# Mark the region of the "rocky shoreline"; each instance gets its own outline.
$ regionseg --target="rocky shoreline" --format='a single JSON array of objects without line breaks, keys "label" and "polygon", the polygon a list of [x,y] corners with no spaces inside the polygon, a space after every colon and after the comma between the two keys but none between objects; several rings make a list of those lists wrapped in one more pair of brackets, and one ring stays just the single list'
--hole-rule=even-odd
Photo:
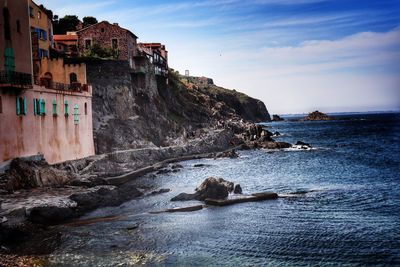
[{"label": "rocky shoreline", "polygon": [[[3,167],[3,183],[0,198],[0,240],[1,246],[0,253],[8,254],[22,252],[26,249],[26,244],[39,237],[48,233],[48,227],[73,220],[92,210],[106,206],[116,206],[133,198],[141,197],[149,193],[144,189],[133,185],[128,182],[149,172],[160,172],[179,171],[179,165],[170,165],[180,161],[200,158],[237,157],[236,149],[279,149],[293,147],[290,143],[273,141],[274,133],[267,130],[260,125],[238,121],[229,121],[220,129],[204,129],[204,133],[201,137],[188,140],[185,145],[169,147],[126,150],[100,155],[85,159],[49,166],[39,157],[27,160],[17,159],[9,164],[7,168]],[[36,251],[31,254],[41,253],[43,251]],[[8,182],[4,176],[8,176]]]}]

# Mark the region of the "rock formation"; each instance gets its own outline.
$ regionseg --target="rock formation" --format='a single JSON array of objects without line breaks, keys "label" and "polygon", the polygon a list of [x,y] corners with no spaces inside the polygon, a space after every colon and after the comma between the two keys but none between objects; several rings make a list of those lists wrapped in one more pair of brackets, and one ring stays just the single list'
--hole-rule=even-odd
[{"label": "rock formation", "polygon": [[192,194],[182,193],[175,197],[170,200],[173,201],[177,201],[198,200],[203,201],[208,198],[215,199],[225,199],[228,197],[229,193],[233,192],[234,188],[234,183],[225,180],[221,178],[210,177],[205,179],[200,186],[196,188],[196,192]]},{"label": "rock formation", "polygon": [[272,121],[277,121],[275,122],[279,121],[283,121],[285,120],[278,115],[274,114],[272,117]]},{"label": "rock formation", "polygon": [[307,121],[325,121],[333,119],[326,114],[318,111],[315,111],[310,113],[302,120]]},{"label": "rock formation", "polygon": [[233,90],[224,89],[213,84],[212,80],[205,78],[202,84],[196,77],[189,81],[184,81],[185,77],[171,71],[168,78],[155,75],[149,63],[146,69],[146,73],[132,73],[127,62],[111,61],[95,61],[87,63],[87,75],[88,81],[93,87],[93,120],[96,154],[106,153],[114,151],[155,146],[167,146],[181,144],[189,139],[201,136],[202,129],[213,127],[224,128],[227,120],[237,121],[242,120],[254,122],[270,121],[270,116],[263,102]]}]

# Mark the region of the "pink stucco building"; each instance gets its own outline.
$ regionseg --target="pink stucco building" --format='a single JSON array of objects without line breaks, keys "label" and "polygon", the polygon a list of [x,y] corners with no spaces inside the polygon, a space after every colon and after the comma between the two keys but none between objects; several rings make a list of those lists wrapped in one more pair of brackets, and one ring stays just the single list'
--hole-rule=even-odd
[{"label": "pink stucco building", "polygon": [[0,24],[5,34],[0,34],[0,91],[0,163],[16,157],[21,157],[42,154],[49,163],[56,163],[90,156],[94,154],[92,123],[91,87],[86,83],[86,64],[66,64],[61,60],[42,59],[38,66],[41,77],[34,84],[32,76],[32,56],[28,6],[26,0],[0,0],[0,7],[4,16],[0,16]]}]

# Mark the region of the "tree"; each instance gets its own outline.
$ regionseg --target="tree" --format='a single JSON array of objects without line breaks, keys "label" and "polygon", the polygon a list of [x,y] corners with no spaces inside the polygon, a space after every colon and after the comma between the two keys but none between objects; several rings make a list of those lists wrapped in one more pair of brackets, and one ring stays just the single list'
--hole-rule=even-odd
[{"label": "tree", "polygon": [[104,59],[117,59],[118,57],[119,51],[111,48],[103,48],[99,45],[95,43],[90,47],[84,50],[83,57],[95,58]]},{"label": "tree", "polygon": [[87,16],[83,18],[83,26],[84,28],[94,24],[98,23],[98,21],[95,17],[89,16]]},{"label": "tree", "polygon": [[66,32],[71,31],[76,31],[76,28],[80,21],[76,15],[67,15],[57,21],[55,19],[54,24],[54,34],[66,34]]}]

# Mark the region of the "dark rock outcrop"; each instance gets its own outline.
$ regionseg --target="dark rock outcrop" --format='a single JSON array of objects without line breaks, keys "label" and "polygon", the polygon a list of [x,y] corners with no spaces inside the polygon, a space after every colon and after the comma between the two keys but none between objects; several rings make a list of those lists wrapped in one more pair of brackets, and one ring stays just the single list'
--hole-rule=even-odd
[{"label": "dark rock outcrop", "polygon": [[199,200],[202,201],[208,198],[217,199],[223,199],[227,198],[229,194],[234,190],[234,183],[225,180],[221,178],[210,177],[205,179],[200,186],[196,188],[195,193],[193,194],[182,193],[175,197],[170,200],[173,201]]},{"label": "dark rock outcrop", "polygon": [[16,158],[11,161],[8,168],[2,176],[0,180],[0,189],[10,192],[22,189],[29,189],[39,187],[61,187],[73,181],[77,177],[70,172],[58,169],[51,166],[46,162],[43,156],[39,155],[38,156],[23,158]]},{"label": "dark rock outcrop", "polygon": [[87,63],[87,73],[88,81],[93,87],[93,122],[96,153],[100,154],[118,150],[122,150],[155,146],[166,146],[175,145],[178,139],[182,141],[201,136],[199,129],[217,126],[223,128],[226,120],[231,119],[238,120],[242,119],[254,122],[269,121],[270,117],[264,104],[260,101],[238,92],[215,86],[211,81],[205,80],[201,86],[195,85],[190,81],[183,81],[184,77],[172,71],[168,78],[155,76],[152,65],[146,65],[146,74],[132,74],[127,62],[113,61],[94,61]]},{"label": "dark rock outcrop", "polygon": [[318,111],[315,111],[310,113],[302,120],[307,121],[324,121],[331,120],[333,119],[326,114]]},{"label": "dark rock outcrop", "polygon": [[275,122],[279,121],[283,121],[285,120],[278,115],[274,114],[272,117],[272,121],[276,121]]},{"label": "dark rock outcrop", "polygon": [[234,188],[234,194],[242,194],[242,189],[240,185],[241,184],[236,184]]}]

